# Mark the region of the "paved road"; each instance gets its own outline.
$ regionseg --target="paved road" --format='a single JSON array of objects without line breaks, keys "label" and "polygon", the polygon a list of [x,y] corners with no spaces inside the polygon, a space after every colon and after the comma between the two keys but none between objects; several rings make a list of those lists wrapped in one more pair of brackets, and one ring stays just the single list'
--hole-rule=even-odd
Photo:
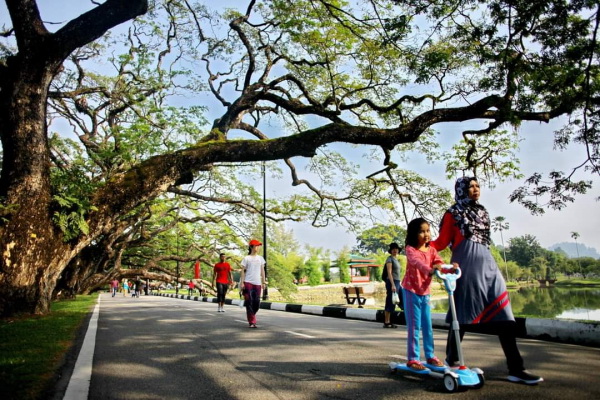
[{"label": "paved road", "polygon": [[[600,398],[600,349],[530,340],[520,340],[519,344],[529,369],[544,376],[545,382],[533,387],[507,382],[503,355],[497,338],[471,334],[466,337],[463,348],[468,365],[483,368],[487,383],[482,389],[450,394],[444,392],[441,380],[389,372],[388,362],[404,359],[406,333],[405,328],[383,330],[380,323],[316,316],[261,309],[258,315],[259,329],[249,329],[245,320],[245,311],[236,306],[226,306],[226,313],[216,313],[216,304],[161,297],[143,296],[138,299],[102,294],[89,397],[93,399],[284,399],[446,399],[450,398],[473,399],[585,399]],[[447,331],[437,329],[434,333],[438,357],[443,355]]]}]

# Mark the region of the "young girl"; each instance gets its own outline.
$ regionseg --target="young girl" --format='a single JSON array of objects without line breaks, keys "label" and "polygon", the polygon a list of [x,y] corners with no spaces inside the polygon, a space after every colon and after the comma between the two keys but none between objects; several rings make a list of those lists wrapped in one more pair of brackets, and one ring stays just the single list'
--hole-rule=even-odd
[{"label": "young girl", "polygon": [[240,279],[241,285],[245,301],[248,322],[250,328],[257,328],[256,321],[256,314],[260,307],[261,292],[265,284],[265,271],[264,267],[266,262],[262,256],[258,255],[258,247],[263,244],[257,240],[253,239],[249,243],[248,255],[241,262],[243,268]]},{"label": "young girl", "polygon": [[443,364],[434,354],[434,348],[432,324],[430,314],[430,285],[434,271],[439,270],[444,262],[433,247],[429,247],[430,235],[429,223],[424,218],[417,218],[410,222],[407,229],[405,250],[407,261],[406,272],[402,282],[404,298],[404,306],[407,330],[407,366],[415,370],[423,370],[427,368],[420,363],[419,330],[423,332],[423,345],[427,364],[441,368]]}]

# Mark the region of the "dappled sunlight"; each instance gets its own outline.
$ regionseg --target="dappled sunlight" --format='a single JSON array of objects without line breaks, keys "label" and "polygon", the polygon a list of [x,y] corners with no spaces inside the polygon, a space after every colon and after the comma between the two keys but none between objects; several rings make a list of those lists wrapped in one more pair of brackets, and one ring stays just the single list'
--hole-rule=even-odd
[{"label": "dappled sunlight", "polygon": [[128,378],[137,379],[161,378],[165,375],[161,368],[154,367],[147,365],[139,365],[139,363],[119,363],[117,368],[111,365],[106,364],[102,364],[96,367],[98,373],[108,376],[121,377],[124,371],[127,371]]}]

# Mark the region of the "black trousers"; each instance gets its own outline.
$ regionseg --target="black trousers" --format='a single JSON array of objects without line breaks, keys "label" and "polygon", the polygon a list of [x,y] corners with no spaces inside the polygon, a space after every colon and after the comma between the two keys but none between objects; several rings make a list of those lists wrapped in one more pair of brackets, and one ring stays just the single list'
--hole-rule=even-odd
[{"label": "black trousers", "polygon": [[217,281],[216,285],[217,289],[217,302],[220,303],[224,303],[225,301],[226,294],[228,289],[228,284],[222,283],[218,283]]},{"label": "black trousers", "polygon": [[[464,336],[465,332],[469,332],[491,334],[498,336],[507,361],[507,366],[510,373],[515,373],[525,370],[524,363],[516,343],[516,337],[517,327],[515,321],[501,321],[497,322],[490,322],[479,324],[460,325],[460,337],[461,343]],[[448,336],[446,350],[446,360],[450,366],[458,362],[458,351],[454,335],[454,331],[450,328]]]}]

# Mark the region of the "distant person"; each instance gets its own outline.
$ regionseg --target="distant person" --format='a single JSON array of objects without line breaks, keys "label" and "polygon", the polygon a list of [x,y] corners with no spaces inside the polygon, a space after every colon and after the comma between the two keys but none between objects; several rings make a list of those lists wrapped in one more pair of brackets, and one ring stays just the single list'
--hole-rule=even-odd
[{"label": "distant person", "polygon": [[217,294],[218,312],[225,312],[224,307],[225,301],[225,297],[230,285],[233,281],[233,276],[230,264],[226,260],[226,255],[223,253],[219,253],[220,261],[214,265],[213,271],[212,286],[216,288]]},{"label": "distant person", "polygon": [[142,283],[138,276],[137,278],[136,276],[135,285],[135,290],[133,296],[137,298],[139,298],[141,294],[142,287]]},{"label": "distant person", "polygon": [[397,257],[402,248],[396,243],[390,243],[388,252],[390,255],[386,260],[382,276],[386,289],[386,296],[384,312],[384,328],[397,328],[397,325],[391,323],[391,315],[395,310],[396,304],[393,300],[393,295],[395,292],[399,300],[402,298],[402,290],[400,284],[401,267]]},{"label": "distant person", "polygon": [[119,286],[119,282],[116,278],[112,280],[110,285],[111,285],[112,298],[113,297],[115,297],[117,293]]},{"label": "distant person", "polygon": [[126,278],[123,282],[123,297],[127,297],[126,296],[129,292],[129,283]]},{"label": "distant person", "polygon": [[190,296],[194,294],[195,286],[195,284],[191,279],[188,284],[188,295]]},{"label": "distant person", "polygon": [[435,248],[429,246],[430,236],[430,225],[424,218],[417,218],[410,221],[407,228],[405,253],[407,260],[406,271],[402,283],[404,298],[404,311],[406,320],[407,338],[407,367],[418,371],[427,369],[420,361],[419,337],[422,332],[423,349],[427,364],[437,367],[443,367],[443,363],[434,355],[434,343],[430,307],[430,287],[434,270],[439,270],[444,262],[437,252]]},{"label": "distant person", "polygon": [[[542,382],[543,378],[527,371],[516,343],[516,326],[505,281],[490,251],[490,219],[487,210],[479,203],[480,187],[476,177],[461,177],[455,183],[455,204],[449,208],[443,217],[438,238],[430,245],[440,251],[450,245],[452,252],[452,261],[458,263],[462,271],[462,276],[458,279],[454,296],[458,321],[460,325],[460,339],[462,341],[467,325],[470,331],[492,333],[498,335],[507,361],[508,371],[508,380],[512,382],[520,382],[530,385]],[[458,363],[458,351],[452,329],[449,332],[446,353],[446,361],[450,367]],[[452,319],[447,315],[447,322]]]},{"label": "distant person", "polygon": [[257,240],[253,239],[249,243],[248,255],[241,261],[242,269],[240,280],[240,288],[242,289],[245,302],[248,323],[250,328],[257,328],[256,321],[257,323],[256,314],[259,309],[262,290],[265,284],[265,266],[266,262],[263,257],[257,254],[258,248],[263,244]]}]

